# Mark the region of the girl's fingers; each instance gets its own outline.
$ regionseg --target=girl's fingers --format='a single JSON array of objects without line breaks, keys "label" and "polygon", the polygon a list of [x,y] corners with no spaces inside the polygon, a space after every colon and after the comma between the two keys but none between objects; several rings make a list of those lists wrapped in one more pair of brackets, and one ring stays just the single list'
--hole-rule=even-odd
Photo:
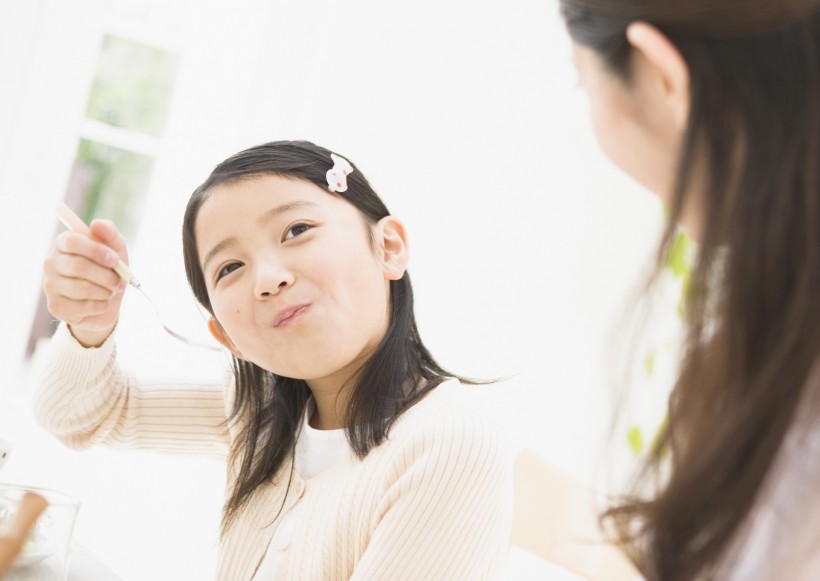
[{"label": "girl's fingers", "polygon": [[57,318],[70,324],[79,325],[86,319],[105,313],[111,304],[110,301],[86,300],[79,300],[69,299],[65,297],[52,297],[47,295],[47,306],[49,311]]},{"label": "girl's fingers", "polygon": [[89,226],[92,233],[98,240],[118,254],[121,259],[127,264],[127,255],[126,242],[114,223],[109,220],[101,219],[94,219]]},{"label": "girl's fingers", "polygon": [[82,256],[98,264],[103,267],[111,268],[118,263],[121,258],[115,250],[103,243],[83,235],[72,232],[64,232],[55,239],[55,247],[57,251],[63,254]]},{"label": "girl's fingers", "polygon": [[110,331],[117,319],[125,284],[112,268],[122,260],[127,264],[127,253],[124,239],[112,223],[105,221],[94,221],[90,227],[92,236],[66,231],[56,237],[51,251],[44,261],[44,288],[48,309],[53,316],[70,324],[75,337],[99,334],[101,329]]},{"label": "girl's fingers", "polygon": [[43,282],[46,289],[46,294],[50,294],[59,296],[69,300],[80,301],[86,300],[101,301],[105,301],[109,300],[118,294],[119,290],[116,286],[114,291],[106,286],[102,286],[85,279],[60,277],[55,280]]},{"label": "girl's fingers", "polygon": [[46,270],[47,275],[51,274],[56,278],[79,280],[84,280],[108,290],[109,297],[117,289],[120,278],[113,270],[83,256],[79,255],[59,253],[50,260]]}]

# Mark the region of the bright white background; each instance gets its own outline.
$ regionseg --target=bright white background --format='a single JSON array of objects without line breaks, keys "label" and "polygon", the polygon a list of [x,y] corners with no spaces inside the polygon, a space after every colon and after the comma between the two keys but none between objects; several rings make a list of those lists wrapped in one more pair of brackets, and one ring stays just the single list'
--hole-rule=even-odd
[{"label": "bright white background", "polygon": [[[570,61],[569,44],[557,14],[557,2],[540,0],[387,2],[374,0],[208,1],[0,0],[0,274],[3,312],[0,359],[8,405],[0,413],[0,438],[15,441],[17,448],[2,477],[61,489],[84,499],[77,538],[128,580],[208,579],[214,562],[223,468],[215,461],[100,450],[70,453],[33,425],[27,413],[36,365],[22,358],[41,283],[41,263],[57,227],[52,208],[62,198],[102,34],[149,18],[163,23],[152,28],[157,43],[182,53],[176,92],[138,236],[130,241],[131,267],[175,328],[205,338],[204,324],[185,283],[179,239],[182,210],[189,194],[217,162],[240,149],[274,139],[310,139],[354,160],[409,231],[419,327],[427,344],[445,367],[472,377],[510,377],[483,396],[508,421],[518,441],[582,480],[595,483],[607,459],[602,451],[612,410],[610,346],[625,336],[616,323],[653,247],[663,214],[656,200],[611,166],[598,152]],[[128,293],[119,329],[120,358],[139,375],[212,376],[225,364],[224,356],[193,351],[164,336],[143,297]]]}]

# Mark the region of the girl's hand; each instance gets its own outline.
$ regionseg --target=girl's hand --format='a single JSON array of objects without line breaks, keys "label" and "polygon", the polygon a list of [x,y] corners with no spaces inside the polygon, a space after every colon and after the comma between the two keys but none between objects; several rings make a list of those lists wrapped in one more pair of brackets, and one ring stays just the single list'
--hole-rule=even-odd
[{"label": "girl's hand", "polygon": [[68,323],[70,331],[77,340],[86,347],[95,347],[103,343],[113,330],[118,318],[126,284],[111,268],[121,259],[127,264],[128,260],[125,240],[112,222],[105,220],[94,220],[89,226],[92,237],[70,231],[63,232],[55,240],[51,251],[44,262],[44,288],[50,313],[55,317]]}]

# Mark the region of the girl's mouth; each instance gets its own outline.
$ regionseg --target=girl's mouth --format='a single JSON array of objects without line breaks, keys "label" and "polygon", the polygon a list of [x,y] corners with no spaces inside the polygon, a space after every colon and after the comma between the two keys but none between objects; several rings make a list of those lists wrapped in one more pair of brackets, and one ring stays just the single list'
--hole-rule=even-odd
[{"label": "girl's mouth", "polygon": [[273,322],[273,327],[278,327],[285,326],[294,321],[307,311],[311,305],[309,304],[301,304],[284,309],[277,314]]}]

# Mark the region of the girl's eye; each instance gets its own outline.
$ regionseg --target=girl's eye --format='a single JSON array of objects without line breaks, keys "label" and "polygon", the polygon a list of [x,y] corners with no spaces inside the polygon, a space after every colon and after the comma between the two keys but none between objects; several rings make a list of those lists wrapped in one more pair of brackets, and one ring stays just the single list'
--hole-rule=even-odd
[{"label": "girl's eye", "polygon": [[238,262],[231,262],[222,267],[217,273],[216,278],[217,281],[223,277],[229,274],[241,266],[243,265]]},{"label": "girl's eye", "polygon": [[288,240],[300,235],[311,228],[312,226],[308,224],[303,223],[299,223],[290,227],[287,231],[285,235],[284,240]]}]

